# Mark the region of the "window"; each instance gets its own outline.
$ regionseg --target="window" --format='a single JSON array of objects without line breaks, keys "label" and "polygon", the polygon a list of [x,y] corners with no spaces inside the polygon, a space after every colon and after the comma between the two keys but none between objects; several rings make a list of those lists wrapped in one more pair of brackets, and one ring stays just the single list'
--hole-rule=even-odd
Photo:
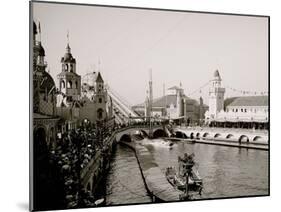
[{"label": "window", "polygon": [[63,79],[61,82],[61,88],[65,88],[65,83]]},{"label": "window", "polygon": [[70,72],[73,72],[73,64],[70,64]]},{"label": "window", "polygon": [[103,111],[100,107],[97,111],[97,115],[98,119],[102,119],[103,115]]},{"label": "window", "polygon": [[78,81],[75,81],[75,86],[78,90]]},{"label": "window", "polygon": [[244,109],[245,114],[247,111],[247,109]]},{"label": "window", "polygon": [[99,103],[102,103],[102,98],[99,98]]},{"label": "window", "polygon": [[238,110],[237,108],[235,112],[238,112]]},{"label": "window", "polygon": [[67,88],[72,88],[72,82],[70,81],[68,81],[67,86]]},{"label": "window", "polygon": [[241,112],[243,112],[243,108],[241,108]]}]

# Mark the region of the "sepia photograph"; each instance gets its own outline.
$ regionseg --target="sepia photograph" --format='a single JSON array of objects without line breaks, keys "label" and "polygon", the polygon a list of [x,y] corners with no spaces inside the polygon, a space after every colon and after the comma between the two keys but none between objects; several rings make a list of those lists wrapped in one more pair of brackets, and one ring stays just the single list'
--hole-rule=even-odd
[{"label": "sepia photograph", "polygon": [[30,207],[31,211],[103,207],[112,206],[207,200],[234,198],[268,196],[270,188],[269,179],[270,108],[269,103],[269,16],[160,9],[31,1],[30,6],[30,166]]}]

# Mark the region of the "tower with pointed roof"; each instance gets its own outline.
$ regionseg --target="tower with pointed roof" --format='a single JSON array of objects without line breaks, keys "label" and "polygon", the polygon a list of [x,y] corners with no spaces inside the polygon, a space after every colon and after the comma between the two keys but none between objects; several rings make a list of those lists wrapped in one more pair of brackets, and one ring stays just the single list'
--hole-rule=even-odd
[{"label": "tower with pointed roof", "polygon": [[216,118],[216,117],[218,113],[219,112],[224,109],[224,98],[225,88],[223,88],[221,84],[222,80],[218,70],[217,69],[214,73],[213,78],[211,81],[211,84],[209,92],[209,117],[212,119]]},{"label": "tower with pointed roof", "polygon": [[59,82],[59,89],[60,93],[64,94],[66,97],[67,102],[71,102],[79,99],[81,92],[81,76],[76,73],[76,59],[72,56],[71,51],[71,49],[69,43],[69,35],[67,35],[68,40],[67,42],[66,51],[64,55],[61,59],[61,67],[62,71],[61,72],[57,77]]},{"label": "tower with pointed roof", "polygon": [[107,95],[106,90],[104,87],[104,82],[100,73],[99,71],[95,80],[95,91],[96,111],[96,116],[98,121],[104,120],[105,119],[107,114],[106,113],[106,106],[107,98],[106,100]]}]

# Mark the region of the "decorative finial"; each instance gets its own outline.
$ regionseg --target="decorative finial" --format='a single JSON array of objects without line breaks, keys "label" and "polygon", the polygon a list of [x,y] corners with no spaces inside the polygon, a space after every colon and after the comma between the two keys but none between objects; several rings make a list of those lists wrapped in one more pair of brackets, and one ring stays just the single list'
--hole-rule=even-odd
[{"label": "decorative finial", "polygon": [[67,43],[69,46],[69,30],[67,30]]},{"label": "decorative finial", "polygon": [[41,43],[41,31],[40,20],[38,26],[39,36],[39,40]]},{"label": "decorative finial", "polygon": [[66,49],[67,53],[70,53],[71,51],[69,44],[69,30],[67,30],[67,45]]}]

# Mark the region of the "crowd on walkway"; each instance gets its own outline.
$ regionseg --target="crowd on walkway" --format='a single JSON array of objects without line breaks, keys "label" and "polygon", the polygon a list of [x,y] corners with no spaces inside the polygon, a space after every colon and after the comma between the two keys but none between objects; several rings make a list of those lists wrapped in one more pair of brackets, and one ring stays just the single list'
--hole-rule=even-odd
[{"label": "crowd on walkway", "polygon": [[96,126],[86,127],[88,128],[83,127],[65,133],[61,135],[61,137],[57,139],[56,146],[50,152],[50,162],[57,170],[59,172],[60,182],[63,183],[63,192],[65,196],[65,203],[67,208],[71,208],[87,206],[94,206],[94,197],[91,192],[86,190],[82,188],[81,182],[81,175],[82,171],[90,162],[95,156],[97,152],[105,153],[108,146],[107,141],[112,133],[116,128],[112,129],[97,128]]}]

